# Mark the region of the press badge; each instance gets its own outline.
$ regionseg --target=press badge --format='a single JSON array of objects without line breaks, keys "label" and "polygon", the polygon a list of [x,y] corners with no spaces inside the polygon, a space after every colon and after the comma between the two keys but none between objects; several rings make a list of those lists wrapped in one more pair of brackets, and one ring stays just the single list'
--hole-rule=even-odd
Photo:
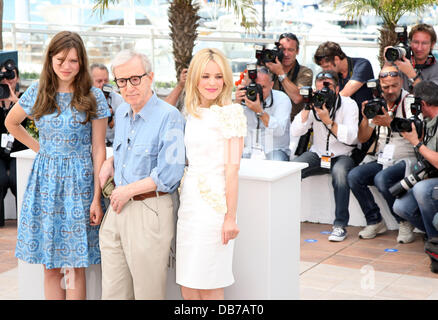
[{"label": "press badge", "polygon": [[379,153],[377,162],[385,166],[386,165],[392,164],[395,150],[395,145],[391,144],[386,144],[384,148],[383,152]]},{"label": "press badge", "polygon": [[3,133],[1,136],[1,148],[6,148],[7,144],[9,141],[14,142],[14,137],[10,134]]},{"label": "press badge", "polygon": [[321,156],[321,168],[331,169],[331,156],[327,154]]}]

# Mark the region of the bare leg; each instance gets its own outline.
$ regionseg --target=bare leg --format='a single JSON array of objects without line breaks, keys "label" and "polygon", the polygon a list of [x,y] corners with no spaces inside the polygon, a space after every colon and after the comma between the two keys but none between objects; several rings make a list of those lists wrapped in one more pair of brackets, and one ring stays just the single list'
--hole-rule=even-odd
[{"label": "bare leg", "polygon": [[85,272],[85,268],[68,268],[65,275],[66,287],[67,292],[66,293],[66,300],[86,300],[86,285]]},{"label": "bare leg", "polygon": [[181,293],[184,300],[201,300],[201,298],[200,293],[198,289],[186,288],[188,287],[181,286]]},{"label": "bare leg", "polygon": [[66,300],[66,295],[62,285],[64,275],[59,268],[55,269],[47,269],[44,265],[44,291],[46,300]]},{"label": "bare leg", "polygon": [[219,289],[203,290],[199,290],[200,294],[202,300],[224,300],[224,288],[217,288]]}]

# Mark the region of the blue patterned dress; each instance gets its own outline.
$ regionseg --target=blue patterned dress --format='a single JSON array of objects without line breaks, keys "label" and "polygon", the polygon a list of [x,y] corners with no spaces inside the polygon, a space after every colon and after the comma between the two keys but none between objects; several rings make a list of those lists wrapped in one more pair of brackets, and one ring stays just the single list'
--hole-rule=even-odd
[{"label": "blue patterned dress", "polygon": [[[82,125],[86,114],[70,107],[73,93],[57,93],[56,100],[61,110],[61,114],[57,117],[57,110],[52,114],[41,117],[36,123],[39,130],[39,137],[40,149],[35,158],[24,196],[19,222],[15,256],[20,259],[32,264],[44,264],[47,269],[70,267],[78,268],[100,263],[100,253],[98,237],[99,226],[90,226],[89,220],[90,208],[94,193],[94,181],[91,149],[92,143],[92,132],[91,122]],[[38,82],[34,82],[18,101],[20,105],[28,115],[32,115],[32,108],[36,100],[38,89]],[[97,100],[97,119],[111,116],[109,108],[102,92],[98,89],[92,88],[92,92]]]}]

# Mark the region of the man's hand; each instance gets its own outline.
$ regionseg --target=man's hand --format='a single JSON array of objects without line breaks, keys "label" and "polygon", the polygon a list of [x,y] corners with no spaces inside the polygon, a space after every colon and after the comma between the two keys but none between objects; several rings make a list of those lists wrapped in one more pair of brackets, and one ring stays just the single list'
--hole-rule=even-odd
[{"label": "man's hand", "polygon": [[103,162],[101,169],[99,173],[99,182],[102,189],[105,184],[105,183],[109,178],[114,176],[114,168],[113,164],[114,158],[112,157]]},{"label": "man's hand", "polygon": [[110,198],[110,202],[113,209],[116,213],[120,213],[122,210],[124,206],[132,197],[129,185],[124,185],[126,186],[120,186],[115,188],[111,194]]},{"label": "man's hand", "polygon": [[331,120],[330,115],[328,110],[326,107],[325,102],[322,107],[322,108],[313,107],[316,112],[318,116],[324,124],[328,125],[328,124],[332,123],[332,118]]},{"label": "man's hand", "polygon": [[184,88],[185,86],[185,85],[187,78],[187,73],[188,69],[187,68],[183,68],[185,69],[181,69],[183,70],[181,71],[179,80],[178,85]]},{"label": "man's hand", "polygon": [[383,115],[376,115],[373,119],[372,121],[375,125],[380,126],[385,126],[389,128],[393,118],[390,116],[384,107],[381,107],[381,109],[383,113]]},{"label": "man's hand", "polygon": [[404,56],[403,55],[403,60],[397,60],[393,63],[399,68],[399,70],[403,73],[409,78],[414,78],[417,74],[412,65],[409,59],[408,59]]},{"label": "man's hand", "polygon": [[361,107],[361,112],[363,116],[362,122],[363,120],[364,122],[364,118],[367,122],[368,124],[368,118],[365,116],[364,111],[365,106],[368,102],[368,100],[364,101],[363,100]]},{"label": "man's hand", "polygon": [[261,113],[263,112],[263,108],[260,101],[259,94],[256,95],[256,100],[254,101],[251,100],[246,97],[246,94],[244,97],[245,102],[246,106],[254,112],[257,113]]},{"label": "man's hand", "polygon": [[281,63],[278,59],[278,57],[276,57],[275,63],[273,62],[268,62],[265,64],[266,66],[270,71],[278,76],[279,75],[285,74],[285,72]]},{"label": "man's hand", "polygon": [[418,139],[418,134],[415,127],[414,123],[411,123],[412,129],[412,131],[410,132],[401,132],[400,134],[414,146],[416,146],[420,141],[419,137]]},{"label": "man's hand", "polygon": [[10,103],[14,104],[18,102],[19,100],[19,99],[16,94],[12,89],[10,84],[7,84],[9,88],[10,94],[10,96],[9,97],[5,99],[1,99],[0,101],[4,101],[6,105],[7,109],[8,108]]},{"label": "man's hand", "polygon": [[245,100],[246,94],[246,90],[242,88],[246,87],[243,85],[239,85],[236,90],[235,95],[235,101],[240,104],[241,102]]}]

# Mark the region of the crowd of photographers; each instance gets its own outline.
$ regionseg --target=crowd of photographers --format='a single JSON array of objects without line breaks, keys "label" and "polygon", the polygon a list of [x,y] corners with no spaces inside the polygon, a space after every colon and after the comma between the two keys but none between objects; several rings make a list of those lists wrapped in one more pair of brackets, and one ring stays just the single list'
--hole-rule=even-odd
[{"label": "crowd of photographers", "polygon": [[[299,40],[291,33],[282,34],[274,49],[258,49],[256,55],[259,66],[248,66],[249,82],[236,88],[236,101],[245,105],[248,121],[249,137],[246,142],[246,157],[305,162],[309,166],[302,171],[302,178],[325,173],[331,174],[335,204],[335,218],[329,241],[343,241],[347,236],[350,189],[356,198],[365,216],[367,225],[358,233],[361,239],[371,239],[385,232],[387,228],[369,187],[374,185],[382,195],[399,226],[397,243],[409,243],[415,240],[414,227],[425,232],[426,250],[432,261],[431,270],[438,273],[438,177],[437,129],[438,103],[438,66],[432,53],[436,40],[436,34],[432,26],[419,23],[408,32],[406,27],[396,27],[398,43],[384,50],[385,63],[375,78],[370,61],[364,58],[347,56],[336,42],[327,41],[318,46],[314,54],[314,62],[323,69],[315,76],[315,91],[312,87],[312,70],[298,64],[296,57],[299,52]],[[292,104],[290,135],[300,137],[296,153],[289,157],[272,157],[273,152],[281,151],[287,154],[287,129],[283,130],[280,114],[284,115],[290,107],[288,103],[273,106],[270,97],[278,91],[285,93]],[[266,82],[262,80],[269,71],[273,74]],[[267,140],[268,130],[272,136]]]},{"label": "crowd of photographers", "polygon": [[[248,65],[246,79],[236,88],[235,102],[243,105],[247,121],[248,133],[243,154],[244,158],[307,162],[309,166],[302,171],[302,178],[320,174],[331,174],[335,204],[335,218],[332,231],[328,238],[331,241],[343,241],[347,236],[350,189],[356,198],[365,216],[367,225],[358,235],[363,239],[371,239],[385,232],[387,228],[369,186],[375,186],[382,195],[399,226],[397,242],[408,243],[415,240],[414,227],[425,232],[426,250],[433,262],[432,270],[438,272],[438,230],[438,147],[437,143],[438,111],[438,66],[432,53],[436,40],[436,34],[432,26],[419,23],[408,32],[406,27],[396,28],[399,43],[384,49],[385,62],[376,78],[369,60],[364,58],[347,56],[336,42],[327,41],[318,46],[313,56],[315,63],[323,69],[315,77],[315,88],[312,88],[313,73],[311,69],[298,63],[299,39],[292,33],[285,33],[280,36],[274,49],[256,48],[257,64]],[[0,199],[4,198],[9,187],[16,196],[15,161],[9,154],[25,148],[9,135],[4,127],[4,119],[11,107],[18,99],[18,68],[9,60],[0,66],[0,128],[1,132],[0,167]],[[101,64],[92,64],[90,68],[95,86],[103,91],[113,114],[123,100],[109,84],[108,68]],[[184,112],[181,105],[187,70],[183,70],[177,85],[165,100]],[[106,144],[111,147],[114,137],[114,123],[111,116],[107,129]],[[298,145],[293,155],[290,148],[290,136],[299,137]],[[4,225],[4,206],[0,202],[0,226]]]}]

